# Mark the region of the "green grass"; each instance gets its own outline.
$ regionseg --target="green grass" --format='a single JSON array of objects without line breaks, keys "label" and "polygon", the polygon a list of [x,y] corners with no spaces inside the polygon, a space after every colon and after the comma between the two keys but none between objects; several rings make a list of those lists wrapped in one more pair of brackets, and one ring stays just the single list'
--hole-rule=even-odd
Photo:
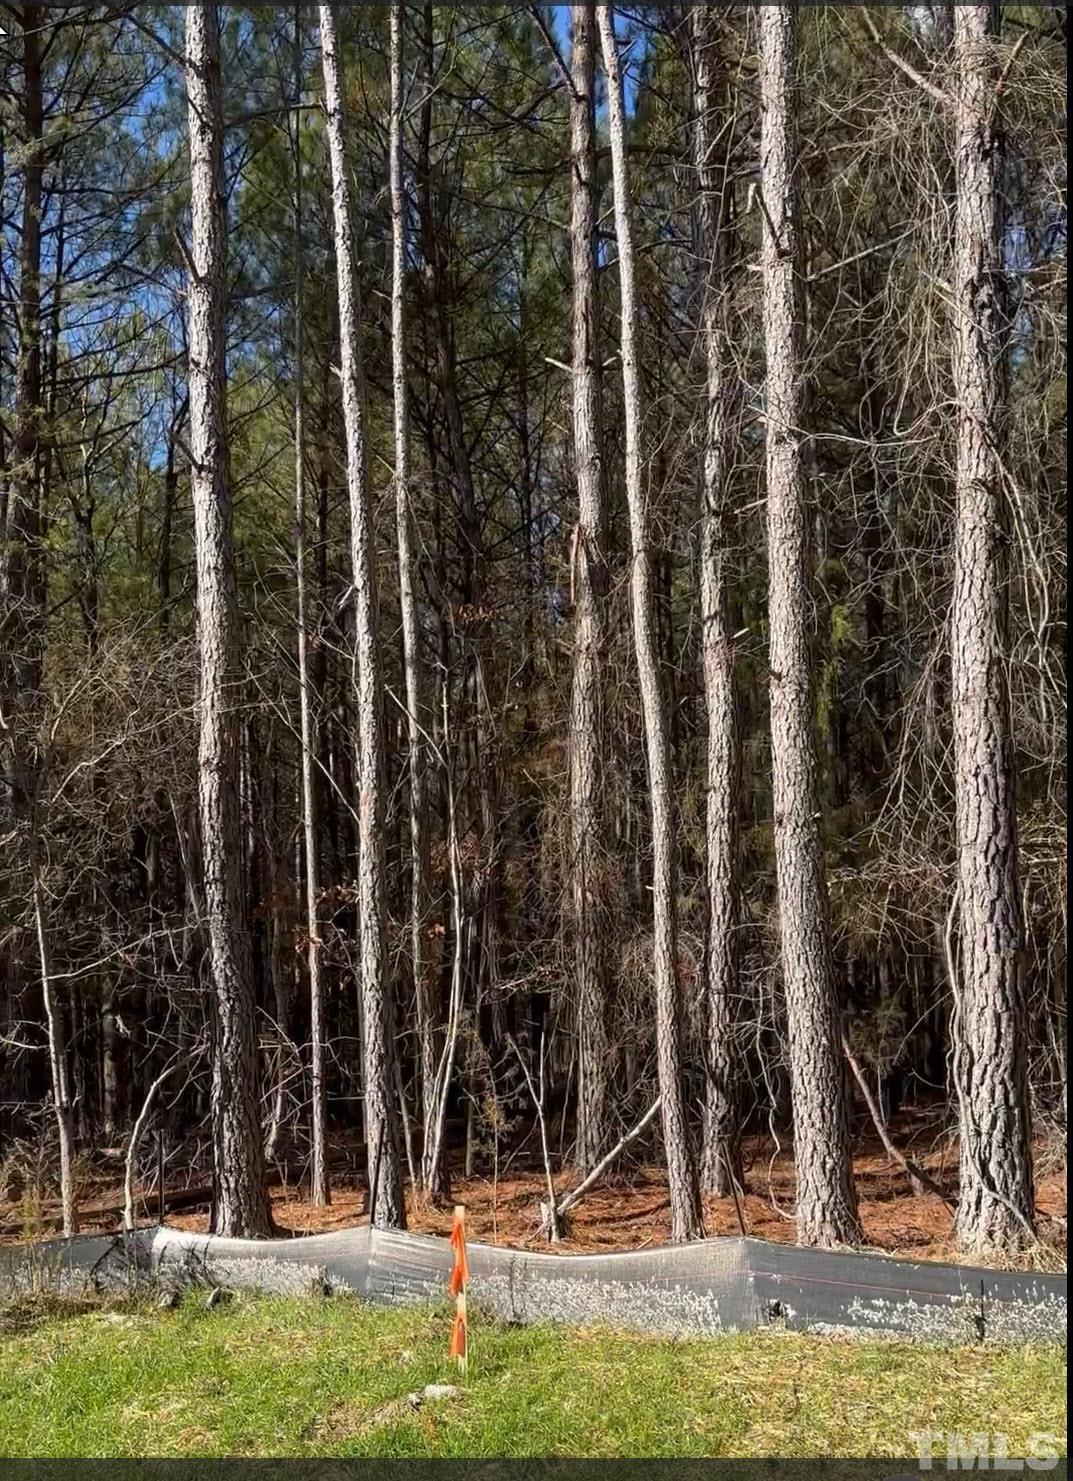
[{"label": "green grass", "polygon": [[679,1341],[556,1328],[510,1328],[473,1321],[470,1374],[457,1397],[409,1409],[404,1396],[430,1383],[458,1381],[445,1353],[449,1323],[446,1310],[383,1311],[340,1297],[321,1301],[243,1298],[209,1311],[194,1297],[169,1312],[146,1306],[48,1313],[0,1338],[0,1454],[7,1456],[744,1456],[911,1455],[913,1430],[1005,1433],[1011,1454],[1023,1453],[1032,1432],[1065,1433],[1065,1354],[1057,1348],[942,1348],[757,1334]]}]

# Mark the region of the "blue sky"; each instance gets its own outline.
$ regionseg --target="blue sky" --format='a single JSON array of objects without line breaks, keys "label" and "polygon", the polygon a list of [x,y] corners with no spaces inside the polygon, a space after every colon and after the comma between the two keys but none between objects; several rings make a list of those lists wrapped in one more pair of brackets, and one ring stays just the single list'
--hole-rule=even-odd
[{"label": "blue sky", "polygon": [[[637,98],[637,81],[636,70],[645,53],[646,47],[643,36],[636,36],[625,68],[625,103],[627,114],[632,116]],[[569,61],[570,27],[570,4],[555,4],[550,6],[552,29],[565,60]],[[629,27],[621,9],[616,9],[616,32],[621,42],[626,38]]]}]

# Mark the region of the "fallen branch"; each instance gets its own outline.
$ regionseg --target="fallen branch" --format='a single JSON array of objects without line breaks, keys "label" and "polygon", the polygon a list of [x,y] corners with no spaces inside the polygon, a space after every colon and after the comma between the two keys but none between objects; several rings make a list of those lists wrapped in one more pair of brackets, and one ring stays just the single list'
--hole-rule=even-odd
[{"label": "fallen branch", "polygon": [[[181,1189],[165,1194],[161,1205],[164,1212],[178,1212],[211,1204],[213,1193],[211,1185],[197,1185],[189,1188]],[[124,1205],[117,1203],[81,1204],[79,1212],[83,1222],[95,1225],[105,1224],[114,1219],[123,1220],[125,1213]],[[62,1215],[58,1213],[42,1213],[35,1220],[42,1232],[62,1227]],[[0,1225],[0,1237],[26,1238],[26,1221]]]},{"label": "fallen branch", "polygon": [[919,1196],[929,1193],[939,1198],[950,1212],[954,1212],[954,1206],[939,1185],[917,1164],[909,1159],[895,1146],[888,1133],[859,1063],[851,1051],[846,1037],[842,1034],[842,1050],[851,1071],[864,1099],[877,1133],[889,1157],[903,1169],[914,1192]]},{"label": "fallen branch", "polygon": [[740,1185],[732,1167],[724,1146],[721,1153],[724,1168],[730,1188],[733,1200],[736,1217],[740,1233],[743,1238],[747,1237],[747,1230],[739,1194]]},{"label": "fallen branch", "polygon": [[904,58],[884,41],[867,10],[862,9],[862,17],[873,42],[888,60],[908,78],[929,95],[941,104],[948,107],[953,105],[953,99],[942,89],[921,74]]},{"label": "fallen branch", "polygon": [[543,1218],[550,1242],[557,1243],[560,1238],[559,1218],[555,1203],[555,1193],[550,1160],[550,1155],[544,1111],[544,1042],[542,1033],[539,1052],[539,1087],[535,1086],[523,1056],[513,1038],[508,1035],[508,1042],[516,1055],[535,1106],[540,1133],[544,1168],[548,1197],[541,1205]]},{"label": "fallen branch", "polygon": [[180,1061],[173,1061],[157,1076],[148,1089],[138,1116],[132,1130],[126,1156],[124,1186],[123,1226],[126,1233],[134,1230],[133,1170],[138,1144],[158,1089],[177,1067]]},{"label": "fallen branch", "polygon": [[574,1207],[591,1188],[627,1146],[639,1136],[658,1113],[663,1099],[659,1095],[636,1125],[604,1156],[578,1186],[566,1194],[551,1211],[557,1224],[570,1209]]}]

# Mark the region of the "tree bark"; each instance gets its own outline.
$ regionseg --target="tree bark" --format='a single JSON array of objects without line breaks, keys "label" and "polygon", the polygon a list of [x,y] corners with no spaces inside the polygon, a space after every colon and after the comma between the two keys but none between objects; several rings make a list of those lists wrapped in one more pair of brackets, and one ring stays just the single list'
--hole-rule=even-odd
[{"label": "tree bark", "polygon": [[[490,769],[482,764],[485,718],[481,710],[482,666],[479,632],[483,577],[473,469],[463,421],[452,313],[456,298],[450,255],[449,192],[432,158],[433,104],[437,88],[435,61],[435,7],[427,3],[422,6],[421,49],[424,78],[417,171],[425,319],[432,382],[440,395],[443,413],[443,449],[436,447],[433,465],[445,474],[458,558],[454,603],[448,591],[449,566],[444,543],[439,548],[437,579],[441,594],[439,637],[445,691],[456,681],[460,696],[453,736],[444,733],[444,752],[452,742],[463,760],[463,777],[474,777],[482,839],[481,858],[489,862],[471,870],[466,900],[457,900],[470,942],[478,942],[490,907],[492,816],[490,801]],[[422,1182],[437,1198],[449,1198],[449,1175],[440,1120],[449,1085],[438,1086],[434,1124],[426,1136],[422,1159]],[[480,995],[480,959],[462,962],[463,976],[471,978],[475,1002]],[[463,816],[463,787],[455,793],[456,821]],[[457,681],[453,680],[452,653],[456,654]],[[444,1062],[437,1039],[437,1064]]]},{"label": "tree bark", "polygon": [[735,1003],[738,995],[737,936],[739,906],[738,799],[740,784],[739,726],[728,581],[731,480],[739,418],[738,380],[731,355],[727,318],[732,197],[727,139],[729,124],[725,85],[717,75],[718,59],[712,12],[703,5],[691,10],[695,96],[694,157],[698,189],[696,215],[697,255],[701,280],[701,330],[706,366],[705,422],[700,533],[701,650],[707,718],[706,881],[707,910],[704,973],[707,1020],[707,1074],[701,1178],[703,1189],[721,1196],[729,1192],[732,1179],[741,1182],[742,1168],[738,1122],[734,1030]]},{"label": "tree bark", "polygon": [[331,161],[333,212],[339,309],[342,397],[346,445],[355,631],[354,669],[358,767],[358,900],[365,1114],[370,1220],[375,1227],[405,1227],[405,1217],[391,1072],[390,1010],[385,947],[383,829],[384,820],[381,679],[377,635],[377,595],[372,522],[368,496],[360,305],[353,207],[347,157],[342,63],[334,6],[319,6],[328,141]]},{"label": "tree bark", "polygon": [[22,170],[22,209],[20,221],[18,351],[15,379],[15,423],[6,490],[7,495],[0,564],[0,623],[3,669],[2,681],[4,764],[12,814],[27,826],[36,790],[34,728],[41,701],[44,607],[38,462],[42,439],[43,401],[41,342],[41,224],[44,157],[43,137],[44,117],[42,58],[43,7],[25,6],[22,13],[22,115],[25,155]]},{"label": "tree bark", "polygon": [[420,1071],[422,1118],[424,1128],[431,1126],[435,1112],[436,1045],[435,1028],[435,983],[425,944],[428,911],[427,764],[425,695],[414,574],[415,567],[410,455],[409,406],[406,367],[406,199],[403,168],[404,54],[405,6],[398,0],[391,9],[391,102],[389,154],[392,237],[392,379],[394,418],[396,530],[407,718],[410,856],[410,935]]},{"label": "tree bark", "polygon": [[317,756],[319,744],[310,671],[308,597],[306,583],[305,415],[304,380],[304,236],[300,108],[303,78],[301,5],[294,6],[294,110],[291,115],[294,186],[294,251],[295,255],[294,334],[295,573],[297,613],[297,642],[301,740],[301,798],[305,876],[306,949],[310,1008],[311,1144],[310,1193],[313,1204],[323,1207],[331,1202],[327,1159],[324,995],[318,922],[319,881]]},{"label": "tree bark", "polygon": [[53,1105],[57,1124],[63,1235],[68,1238],[78,1233],[79,1225],[73,1167],[75,1140],[75,1109],[71,1100],[67,1062],[67,1046],[62,1005],[57,996],[53,978],[49,921],[36,824],[32,824],[34,836],[31,842],[31,865],[34,913],[45,1015]]},{"label": "tree bark", "polygon": [[1011,1252],[1031,1235],[1034,1211],[1028,1090],[1014,774],[1008,688],[1006,533],[1001,454],[1005,322],[997,181],[996,74],[988,5],[954,6],[956,113],[956,198],[953,288],[954,315],[954,387],[957,406],[956,515],[951,633],[953,734],[960,953],[957,978],[954,1074],[959,1104],[960,1186],[955,1232],[961,1249],[973,1252]]},{"label": "tree bark", "polygon": [[198,769],[205,909],[213,990],[213,1065],[211,1106],[215,1188],[211,1230],[234,1237],[265,1236],[273,1225],[264,1184],[263,1146],[259,1119],[256,1008],[247,925],[240,806],[239,730],[235,705],[242,691],[239,622],[228,475],[224,393],[225,365],[225,232],[222,172],[222,121],[217,7],[211,5],[186,8],[186,73],[191,165],[191,246],[188,277],[189,398],[200,671],[200,724]]},{"label": "tree bark", "polygon": [[18,353],[15,377],[15,422],[0,563],[0,627],[3,670],[0,676],[4,776],[15,836],[26,849],[44,1011],[52,1098],[57,1127],[63,1231],[66,1236],[78,1232],[78,1218],[73,1173],[75,1116],[70,1094],[63,1008],[52,977],[50,926],[44,880],[39,811],[46,760],[42,753],[45,588],[40,461],[44,415],[41,343],[41,225],[44,168],[43,7],[25,6],[22,10],[22,118],[25,154],[22,170],[22,210],[20,223]]},{"label": "tree bark", "polygon": [[188,397],[184,396],[180,403],[174,407],[169,424],[162,496],[161,524],[157,556],[156,573],[159,608],[158,624],[161,638],[166,639],[169,634],[173,599],[172,594],[173,528],[178,496],[178,477],[177,462],[178,440],[188,413]]},{"label": "tree bark", "polygon": [[632,546],[631,599],[635,647],[644,724],[651,811],[653,859],[653,971],[655,988],[657,1053],[663,1134],[671,1205],[673,1241],[683,1241],[703,1235],[697,1175],[686,1120],[682,1075],[680,987],[677,958],[676,842],[669,736],[659,661],[654,604],[653,551],[645,488],[641,439],[641,404],[637,354],[637,311],[633,236],[627,164],[625,109],[621,68],[614,28],[613,6],[598,6],[597,11],[607,87],[616,231],[618,244],[621,305],[621,352],[625,421],[625,477]]},{"label": "tree bark", "polygon": [[[274,727],[270,721],[264,747],[264,761],[259,778],[251,783],[251,822],[255,833],[254,850],[263,871],[263,885],[250,890],[251,896],[265,901],[263,924],[269,983],[271,989],[278,1049],[274,1057],[275,1080],[264,1145],[265,1167],[274,1162],[278,1150],[285,1112],[287,1093],[285,1066],[294,991],[292,954],[284,950],[287,937],[286,876],[282,875],[276,843],[280,768],[275,743]],[[258,749],[251,743],[251,753],[256,754]]]},{"label": "tree bark", "polygon": [[119,1127],[121,1102],[119,1065],[120,1055],[120,1037],[117,1029],[116,996],[114,990],[110,987],[105,990],[100,1017],[101,1047],[101,1129],[105,1141],[110,1145]]},{"label": "tree bark", "polygon": [[571,121],[571,220],[573,344],[572,403],[575,465],[579,504],[573,571],[577,606],[570,711],[570,866],[578,1054],[577,1130],[576,1162],[584,1174],[599,1162],[607,1141],[607,1087],[606,974],[600,868],[604,845],[602,767],[602,674],[607,576],[597,275],[597,186],[595,140],[595,9],[589,2],[572,6]]},{"label": "tree bark", "polygon": [[802,425],[803,417],[796,210],[796,135],[793,88],[796,13],[789,5],[757,6],[760,36],[762,243],[764,326],[767,366],[765,393],[770,647],[770,691],[775,855],[783,975],[787,1012],[793,1108],[798,1240],[805,1245],[853,1245],[861,1238],[850,1152],[847,1091],[829,935],[827,896],[819,821],[811,659],[808,632],[811,598],[808,568],[808,518]]}]

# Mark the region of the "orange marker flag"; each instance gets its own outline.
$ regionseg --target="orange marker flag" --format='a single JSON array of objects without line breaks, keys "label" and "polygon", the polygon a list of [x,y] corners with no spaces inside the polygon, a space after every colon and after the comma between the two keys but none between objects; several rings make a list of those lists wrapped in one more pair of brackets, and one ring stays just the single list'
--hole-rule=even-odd
[{"label": "orange marker flag", "polygon": [[465,1376],[468,1366],[468,1330],[466,1300],[466,1291],[469,1275],[465,1235],[465,1206],[460,1204],[454,1207],[454,1218],[449,1242],[454,1254],[454,1261],[449,1281],[449,1291],[457,1303],[450,1336],[449,1355],[457,1359],[460,1370]]},{"label": "orange marker flag", "polygon": [[467,1354],[467,1332],[465,1316],[460,1312],[456,1311],[452,1324],[449,1343],[449,1355],[458,1359],[460,1368],[465,1368]]},{"label": "orange marker flag", "polygon": [[450,1294],[455,1298],[463,1290],[468,1282],[469,1276],[465,1237],[465,1205],[455,1205],[453,1222],[449,1243],[454,1252],[454,1262],[449,1281]]}]

